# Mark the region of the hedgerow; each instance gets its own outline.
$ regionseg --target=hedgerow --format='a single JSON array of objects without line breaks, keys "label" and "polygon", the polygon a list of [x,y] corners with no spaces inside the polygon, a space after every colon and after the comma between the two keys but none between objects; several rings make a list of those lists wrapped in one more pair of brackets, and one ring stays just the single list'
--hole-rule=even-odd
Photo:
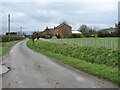
[{"label": "hedgerow", "polygon": [[0,42],[8,42],[10,37],[10,41],[20,40],[25,39],[23,37],[15,35],[7,36],[9,35],[1,35],[0,38]]}]

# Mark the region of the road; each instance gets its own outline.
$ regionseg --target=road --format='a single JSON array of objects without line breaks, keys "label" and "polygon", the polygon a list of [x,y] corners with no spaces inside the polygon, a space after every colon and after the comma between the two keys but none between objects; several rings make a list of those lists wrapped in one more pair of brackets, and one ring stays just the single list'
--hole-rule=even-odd
[{"label": "road", "polygon": [[3,62],[7,63],[6,64],[6,66],[10,66],[12,69],[9,73],[5,74],[2,79],[2,87],[5,88],[111,88],[109,87],[113,88],[116,87],[112,84],[103,80],[101,80],[95,77],[85,73],[81,71],[77,71],[76,69],[73,69],[61,64],[56,62],[52,59],[46,56],[33,51],[27,48],[26,44],[27,40],[23,40],[25,41],[22,41],[13,46],[8,54],[3,58]]}]

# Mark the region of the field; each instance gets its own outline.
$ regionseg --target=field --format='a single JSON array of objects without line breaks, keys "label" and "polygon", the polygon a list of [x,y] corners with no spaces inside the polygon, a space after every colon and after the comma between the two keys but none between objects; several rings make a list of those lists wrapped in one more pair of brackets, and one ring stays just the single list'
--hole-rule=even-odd
[{"label": "field", "polygon": [[0,48],[0,56],[2,56],[7,52],[9,48],[20,41],[22,40],[16,40],[18,41],[14,41],[1,43]]},{"label": "field", "polygon": [[[27,42],[27,46],[31,49],[37,52],[42,53],[48,56],[56,59],[62,62],[80,70],[87,72],[96,76],[102,78],[106,79],[115,83],[117,83],[119,82],[118,75],[118,52],[120,52],[116,49],[112,49],[103,47],[90,47],[82,46],[82,47],[78,45],[74,44],[58,43],[42,41],[40,40],[36,41],[34,45],[33,44],[32,40],[30,40]],[[62,40],[65,41],[69,39],[67,39]]]},{"label": "field", "polygon": [[118,49],[119,47],[118,48],[118,43],[119,45],[120,43],[119,44],[118,41],[120,39],[116,38],[76,38],[72,39],[58,39],[54,40],[52,39],[47,41],[49,41],[59,43],[75,44],[76,44],[82,47],[84,46],[89,47],[103,47],[107,48]]}]

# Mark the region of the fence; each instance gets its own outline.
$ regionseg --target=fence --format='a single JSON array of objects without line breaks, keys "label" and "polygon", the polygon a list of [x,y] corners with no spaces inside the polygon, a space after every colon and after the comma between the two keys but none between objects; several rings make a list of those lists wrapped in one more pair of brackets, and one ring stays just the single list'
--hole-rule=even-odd
[{"label": "fence", "polygon": [[71,44],[75,44],[81,46],[81,47],[84,46],[89,47],[87,46],[92,47],[103,47],[115,49],[118,49],[118,40],[70,40],[56,39],[41,39],[41,40],[53,42],[58,43],[62,43]]}]

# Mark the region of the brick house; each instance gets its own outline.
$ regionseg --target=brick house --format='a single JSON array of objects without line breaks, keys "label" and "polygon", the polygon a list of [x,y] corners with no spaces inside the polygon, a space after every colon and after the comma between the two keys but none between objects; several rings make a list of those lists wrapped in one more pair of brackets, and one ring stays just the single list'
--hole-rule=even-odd
[{"label": "brick house", "polygon": [[55,29],[51,28],[46,27],[46,28],[43,32],[43,34],[54,34],[54,30]]},{"label": "brick house", "polygon": [[72,27],[70,26],[64,22],[62,23],[56,27],[52,28],[45,27],[47,28],[44,30],[43,34],[50,34],[55,35],[56,34],[61,36],[61,38],[68,38],[71,33],[72,35],[71,29],[72,31]]}]

